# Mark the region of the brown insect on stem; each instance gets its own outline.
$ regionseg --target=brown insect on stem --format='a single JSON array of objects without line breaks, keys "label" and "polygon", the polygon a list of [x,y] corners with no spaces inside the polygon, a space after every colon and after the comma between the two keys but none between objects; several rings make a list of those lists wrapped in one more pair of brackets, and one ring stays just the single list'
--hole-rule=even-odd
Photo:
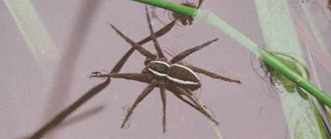
[{"label": "brown insect on stem", "polygon": [[[180,21],[182,25],[186,26],[187,25],[192,25],[194,19],[192,19],[194,18],[190,16],[186,16],[176,13],[177,12],[172,12],[171,16],[173,17],[170,17],[174,20],[176,20]],[[204,0],[199,0],[199,2],[197,6],[193,3],[187,1],[183,3],[180,4],[182,5],[193,8],[199,9],[202,4]]]}]

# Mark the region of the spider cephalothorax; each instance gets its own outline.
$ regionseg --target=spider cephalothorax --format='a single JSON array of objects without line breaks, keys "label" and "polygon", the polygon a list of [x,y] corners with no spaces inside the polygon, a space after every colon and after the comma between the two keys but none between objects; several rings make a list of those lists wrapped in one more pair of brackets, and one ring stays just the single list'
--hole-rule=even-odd
[{"label": "spider cephalothorax", "polygon": [[[118,34],[136,50],[146,57],[145,63],[146,67],[142,71],[141,73],[117,73],[122,66],[126,60],[128,56],[125,55],[120,61],[120,64],[115,66],[115,68],[108,74],[103,74],[99,72],[94,72],[91,77],[104,77],[119,78],[138,81],[143,82],[149,84],[138,97],[130,108],[123,122],[121,127],[123,128],[136,107],[152,90],[156,87],[160,88],[162,102],[163,104],[163,130],[165,133],[166,121],[166,95],[165,93],[167,89],[174,94],[178,98],[195,109],[200,112],[204,115],[210,120],[216,124],[219,123],[206,111],[204,107],[194,95],[192,92],[197,89],[200,88],[201,84],[196,72],[204,74],[213,78],[220,79],[226,81],[240,83],[240,81],[231,79],[208,71],[194,66],[185,64],[181,64],[183,59],[193,53],[203,48],[218,40],[216,39],[212,40],[200,45],[184,51],[179,54],[175,56],[169,61],[167,59],[164,55],[156,39],[156,34],[154,34],[147,8],[146,10],[147,19],[151,35],[157,54],[156,55],[143,48],[140,44],[133,41],[125,35],[112,25],[111,26],[116,32]],[[188,99],[183,98],[184,95]]]}]

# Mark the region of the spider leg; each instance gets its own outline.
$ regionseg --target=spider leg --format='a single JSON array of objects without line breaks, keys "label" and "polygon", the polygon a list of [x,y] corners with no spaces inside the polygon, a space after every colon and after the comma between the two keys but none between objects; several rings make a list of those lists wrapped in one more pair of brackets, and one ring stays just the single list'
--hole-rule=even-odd
[{"label": "spider leg", "polygon": [[[112,70],[111,73],[116,73],[120,71],[124,64],[131,55],[135,50],[134,46],[133,48],[132,46],[131,48],[119,61]],[[171,22],[164,27],[157,31],[155,34],[156,37],[160,37],[164,35],[170,30],[171,30],[174,25],[175,25],[176,21],[173,21]],[[138,42],[138,44],[142,45],[150,41],[151,40],[152,40],[151,36],[149,36],[144,39]]]},{"label": "spider leg", "polygon": [[164,56],[163,52],[162,51],[158,42],[157,41],[155,33],[154,34],[153,28],[151,22],[150,15],[149,17],[149,12],[147,6],[145,6],[146,14],[149,28],[151,35],[151,37],[152,39],[156,50],[159,58],[163,58]]},{"label": "spider leg", "polygon": [[163,125],[162,123],[163,127],[163,131],[165,134],[166,130],[166,90],[165,83],[164,81],[160,81],[159,83],[161,95],[162,102],[163,108]]},{"label": "spider leg", "polygon": [[155,59],[156,57],[156,56],[147,50],[145,49],[139,44],[135,42],[129,38],[121,32],[114,26],[111,23],[110,25],[116,32],[118,34],[127,42],[133,47],[137,50],[143,55],[150,59]]},{"label": "spider leg", "polygon": [[[192,95],[192,93],[188,90],[176,85],[172,85],[169,89],[171,90],[171,92],[181,100],[189,105],[194,108],[205,116],[211,121],[215,123],[217,125],[219,124],[204,108],[199,102],[197,98]],[[183,95],[190,99],[191,100],[189,101],[185,99],[181,96]],[[195,104],[192,104],[190,101],[191,101]]]},{"label": "spider leg", "polygon": [[217,74],[206,70],[201,68],[190,65],[184,65],[186,66],[194,71],[198,73],[201,73],[212,78],[219,79],[225,81],[232,82],[236,83],[241,84],[241,82],[242,81],[233,79],[220,75]]},{"label": "spider leg", "polygon": [[199,108],[193,104],[189,101],[183,98],[181,94],[183,93],[179,93],[178,89],[177,91],[171,91],[175,96],[181,100],[195,109],[199,111]]},{"label": "spider leg", "polygon": [[148,83],[152,82],[153,77],[152,76],[148,74],[134,73],[113,73],[105,74],[98,72],[93,72],[90,77],[103,78],[107,78],[109,77],[114,78],[118,78],[130,80],[133,80],[141,82]]},{"label": "spider leg", "polygon": [[205,109],[201,103],[199,102],[198,97],[197,99],[194,95],[190,95],[193,94],[188,90],[180,87],[186,97],[188,97],[197,107],[202,114],[206,116],[206,117],[217,125],[219,124]]},{"label": "spider leg", "polygon": [[188,49],[184,51],[172,58],[170,62],[172,63],[176,63],[180,61],[191,54],[199,50],[200,50],[205,47],[218,40],[219,39],[216,39],[209,41],[201,45]]},{"label": "spider leg", "polygon": [[124,128],[126,123],[132,114],[134,110],[137,106],[151,91],[158,85],[158,81],[157,80],[153,80],[143,91],[137,98],[134,103],[130,108],[121,126],[121,128]]}]

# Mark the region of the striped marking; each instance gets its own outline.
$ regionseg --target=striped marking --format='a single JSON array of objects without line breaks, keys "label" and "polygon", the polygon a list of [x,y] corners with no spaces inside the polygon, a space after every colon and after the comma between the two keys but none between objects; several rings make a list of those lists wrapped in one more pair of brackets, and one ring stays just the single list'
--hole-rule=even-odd
[{"label": "striped marking", "polygon": [[168,76],[166,74],[158,72],[150,68],[148,68],[149,71],[158,76],[164,77]]},{"label": "striped marking", "polygon": [[[164,73],[161,73],[150,68],[148,68],[148,72],[149,71],[156,75],[161,77],[165,77],[170,80],[177,83],[187,85],[199,85],[199,83],[198,82],[182,80],[174,77],[172,77]],[[179,64],[173,64],[169,65],[167,62],[161,61],[151,61],[151,63],[156,63],[164,65],[168,67],[168,68],[172,66],[176,66],[182,68],[183,68],[188,71],[192,74],[199,80],[200,80],[196,73],[194,71],[187,67]]]},{"label": "striped marking", "polygon": [[170,67],[170,66],[167,62],[159,61],[151,61],[151,63],[157,63],[165,65],[168,67]]},{"label": "striped marking", "polygon": [[[171,80],[180,84],[189,85],[198,85],[199,83],[197,82],[189,81],[178,79],[174,77],[172,77],[168,75],[166,77],[170,80]],[[170,66],[176,66],[182,68],[183,68],[188,71],[192,74],[199,80],[200,80],[199,78],[194,71],[187,67],[179,64],[173,64]]]},{"label": "striped marking", "polygon": [[200,83],[189,81],[181,80],[167,75],[165,76],[170,80],[180,84],[191,85],[197,85]]}]

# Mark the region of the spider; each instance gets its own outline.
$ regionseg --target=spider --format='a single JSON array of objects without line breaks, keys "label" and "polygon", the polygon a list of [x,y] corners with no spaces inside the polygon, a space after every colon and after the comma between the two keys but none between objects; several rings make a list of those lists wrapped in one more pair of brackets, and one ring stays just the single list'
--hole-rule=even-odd
[{"label": "spider", "polygon": [[[175,20],[179,20],[182,24],[182,25],[186,26],[184,25],[191,25],[193,22],[193,17],[189,16],[185,16],[177,13],[176,12],[172,12],[172,18]],[[199,9],[203,1],[204,0],[199,0],[199,2],[197,6],[193,3],[187,1],[183,3],[180,4],[182,5],[193,8]]]},{"label": "spider", "polygon": [[[199,102],[198,98],[194,96],[192,92],[196,90],[201,87],[200,81],[196,73],[201,73],[214,78],[230,82],[241,83],[239,80],[234,80],[200,68],[190,65],[184,64],[180,61],[182,60],[191,54],[198,51],[214,42],[218,40],[218,39],[211,40],[207,42],[192,48],[184,51],[175,56],[169,61],[168,60],[163,53],[154,33],[149,14],[147,7],[146,9],[146,13],[148,25],[151,35],[152,40],[157,53],[156,55],[150,52],[137,43],[132,40],[111,24],[110,25],[120,37],[121,37],[128,43],[136,50],[147,58],[144,63],[146,67],[142,71],[141,73],[117,73],[112,71],[111,73],[92,72],[91,77],[105,78],[103,77],[112,78],[119,78],[147,83],[149,84],[136,99],[135,101],[129,109],[128,112],[123,121],[121,128],[125,127],[128,120],[132,114],[134,110],[143,99],[156,87],[160,88],[160,91],[163,108],[163,132],[166,132],[166,90],[170,91],[178,98],[182,101],[198,111],[206,117],[211,121],[217,125],[219,124],[205,109],[203,105]],[[120,60],[123,64],[126,60],[121,59]],[[189,99],[185,99],[183,96],[187,97]]]}]

